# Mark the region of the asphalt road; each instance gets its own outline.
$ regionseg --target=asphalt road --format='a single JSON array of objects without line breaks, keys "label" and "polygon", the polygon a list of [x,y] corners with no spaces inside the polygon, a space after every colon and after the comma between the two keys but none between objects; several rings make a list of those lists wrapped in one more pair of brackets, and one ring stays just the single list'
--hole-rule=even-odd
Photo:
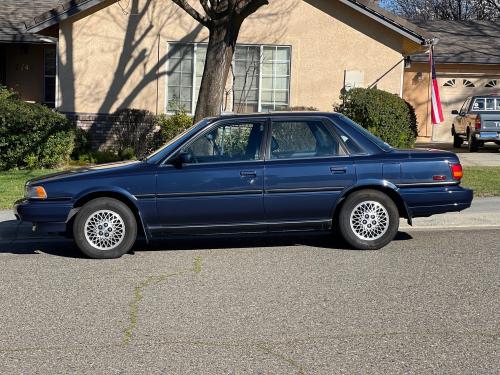
[{"label": "asphalt road", "polygon": [[100,261],[83,259],[69,242],[10,244],[0,245],[0,286],[1,308],[0,343],[0,374],[138,374],[337,374],[408,373],[491,374],[500,372],[500,230],[484,230],[438,231],[414,230],[399,234],[398,239],[381,251],[353,251],[323,235],[166,241],[152,246],[139,245],[135,253],[118,260]]}]

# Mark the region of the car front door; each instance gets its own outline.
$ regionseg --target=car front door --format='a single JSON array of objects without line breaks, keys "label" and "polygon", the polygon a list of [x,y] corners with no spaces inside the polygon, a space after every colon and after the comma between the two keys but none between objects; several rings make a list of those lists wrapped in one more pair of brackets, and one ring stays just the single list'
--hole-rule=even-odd
[{"label": "car front door", "polygon": [[[160,167],[157,177],[157,221],[152,229],[166,232],[198,229],[202,231],[206,229],[212,232],[218,229],[222,232],[237,230],[241,230],[240,226],[252,228],[264,221],[263,190],[264,164],[263,160],[262,143],[266,119],[238,119],[220,121],[210,126],[185,144]],[[170,163],[182,153],[186,162],[181,166]]]},{"label": "car front door", "polygon": [[331,123],[325,118],[308,117],[302,118],[273,118],[268,139],[265,165],[264,202],[267,220],[271,230],[275,227],[294,225],[298,227],[324,227],[331,222],[333,209],[342,190],[356,182],[355,165],[350,159],[339,139],[334,133]]}]

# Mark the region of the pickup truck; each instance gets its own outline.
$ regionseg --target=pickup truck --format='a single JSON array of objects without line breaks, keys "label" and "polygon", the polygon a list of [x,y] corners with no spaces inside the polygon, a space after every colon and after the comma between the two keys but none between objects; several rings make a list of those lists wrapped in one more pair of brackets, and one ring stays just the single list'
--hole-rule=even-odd
[{"label": "pickup truck", "polygon": [[486,142],[494,142],[500,146],[500,95],[484,95],[482,96],[476,96],[468,97],[463,104],[460,111],[454,109],[451,113],[456,116],[454,119],[451,132],[454,140],[453,144],[455,148],[460,148],[463,142],[467,139],[469,152],[476,152]]}]

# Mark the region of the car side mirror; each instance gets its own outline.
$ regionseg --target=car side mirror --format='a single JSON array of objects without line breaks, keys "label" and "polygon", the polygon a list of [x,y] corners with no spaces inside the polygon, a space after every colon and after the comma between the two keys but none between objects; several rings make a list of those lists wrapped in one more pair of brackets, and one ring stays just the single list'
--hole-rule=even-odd
[{"label": "car side mirror", "polygon": [[175,167],[179,169],[182,168],[183,165],[191,162],[192,160],[192,154],[189,152],[183,151],[173,158],[172,163]]},{"label": "car side mirror", "polygon": [[453,115],[458,115],[459,113],[459,111],[457,110],[452,110],[451,113]]}]

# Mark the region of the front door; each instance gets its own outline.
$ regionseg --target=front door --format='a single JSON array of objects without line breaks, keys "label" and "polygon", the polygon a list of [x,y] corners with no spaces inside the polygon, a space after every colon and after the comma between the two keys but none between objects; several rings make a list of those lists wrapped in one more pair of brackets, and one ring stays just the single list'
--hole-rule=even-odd
[{"label": "front door", "polygon": [[274,119],[271,126],[271,137],[268,143],[268,156],[266,161],[264,202],[267,218],[271,227],[294,224],[298,226],[323,226],[331,222],[334,205],[339,197],[342,190],[348,186],[354,184],[356,178],[355,167],[341,144],[339,139],[333,132],[332,126],[326,119],[309,117],[305,119],[295,118],[291,119]]},{"label": "front door", "polygon": [[238,119],[217,122],[192,140],[187,142],[179,151],[189,156],[191,160],[179,168],[167,163],[159,168],[157,180],[157,221],[153,229],[165,231],[176,231],[191,230],[198,227],[200,231],[207,229],[212,232],[219,227],[221,232],[240,230],[246,227],[251,228],[257,223],[262,223],[264,219],[263,193],[264,164],[261,144],[264,132],[265,120]]}]

